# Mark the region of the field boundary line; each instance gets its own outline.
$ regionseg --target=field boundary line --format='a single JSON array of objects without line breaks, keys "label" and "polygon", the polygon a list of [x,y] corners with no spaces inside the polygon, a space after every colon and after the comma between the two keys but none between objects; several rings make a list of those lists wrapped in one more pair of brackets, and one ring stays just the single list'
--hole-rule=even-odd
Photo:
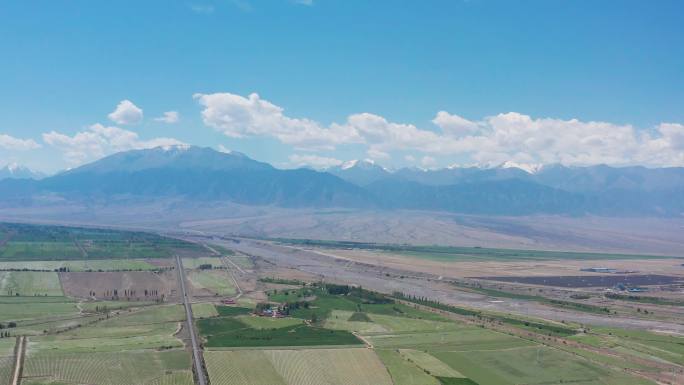
[{"label": "field boundary line", "polygon": [[17,343],[15,346],[15,361],[12,380],[11,385],[19,385],[21,381],[21,377],[22,373],[24,357],[26,346],[25,342],[26,336],[17,337]]},{"label": "field boundary line", "polygon": [[[243,294],[243,291],[229,266],[228,267],[226,263],[227,257],[221,257],[220,259],[223,265],[227,268],[233,282],[236,288],[238,293],[235,299],[239,299]],[[241,270],[237,265],[235,265],[232,261],[228,260],[231,264]]]}]

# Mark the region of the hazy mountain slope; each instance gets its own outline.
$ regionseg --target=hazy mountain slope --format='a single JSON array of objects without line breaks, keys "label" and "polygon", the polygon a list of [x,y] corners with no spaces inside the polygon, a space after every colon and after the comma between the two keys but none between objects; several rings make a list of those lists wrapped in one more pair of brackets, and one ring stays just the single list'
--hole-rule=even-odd
[{"label": "hazy mountain slope", "polygon": [[333,167],[326,170],[325,171],[349,182],[361,186],[365,186],[371,183],[382,180],[395,178],[395,175],[384,168],[368,160],[355,160],[346,163],[340,166]]},{"label": "hazy mountain slope", "polygon": [[0,180],[5,179],[11,178],[16,179],[41,179],[44,175],[40,173],[34,171],[26,167],[12,163],[13,164],[8,164],[1,168],[0,169]]},{"label": "hazy mountain slope", "polygon": [[212,149],[189,146],[170,146],[119,153],[42,180],[8,179],[0,181],[0,207],[72,203],[147,202],[151,199],[173,199],[179,205],[191,206],[233,203],[256,206],[371,209],[409,209],[493,215],[526,215],[531,214],[574,215],[595,214],[607,216],[682,216],[684,212],[684,168],[649,169],[641,167],[615,168],[606,166],[578,167],[548,166],[524,170],[508,164],[493,168],[451,168],[439,170],[404,169],[392,172],[368,161],[355,162],[323,172],[307,169],[281,170],[238,153],[222,153]]},{"label": "hazy mountain slope", "polygon": [[498,181],[473,182],[444,186],[430,186],[415,182],[397,181],[376,182],[368,186],[369,191],[382,196],[393,206],[413,209],[501,215],[518,215],[540,213],[579,214],[586,212],[588,208],[586,200],[583,196],[517,179],[509,179]]},{"label": "hazy mountain slope", "polygon": [[106,200],[114,196],[165,197],[180,197],[197,201],[218,201],[222,200],[251,205],[277,205],[285,207],[374,207],[376,203],[373,196],[361,188],[329,174],[304,169],[294,170],[278,170],[265,163],[255,161],[239,153],[224,154],[208,148],[176,147],[131,151],[112,155],[92,163],[37,182],[24,184],[10,183],[0,183],[0,194],[15,197],[40,193],[58,194],[62,197],[71,200]]}]

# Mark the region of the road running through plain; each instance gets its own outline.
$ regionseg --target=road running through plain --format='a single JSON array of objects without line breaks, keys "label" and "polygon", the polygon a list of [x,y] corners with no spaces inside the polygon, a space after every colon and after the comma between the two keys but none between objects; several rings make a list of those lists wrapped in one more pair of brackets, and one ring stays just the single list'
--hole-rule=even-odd
[{"label": "road running through plain", "polygon": [[193,362],[195,369],[196,377],[198,385],[207,385],[207,383],[202,363],[203,361],[194,326],[193,316],[191,304],[188,297],[185,284],[185,273],[183,267],[181,258],[176,255],[176,264],[178,272],[179,282],[184,305],[186,313],[186,319],[188,331],[190,336],[193,354]]}]

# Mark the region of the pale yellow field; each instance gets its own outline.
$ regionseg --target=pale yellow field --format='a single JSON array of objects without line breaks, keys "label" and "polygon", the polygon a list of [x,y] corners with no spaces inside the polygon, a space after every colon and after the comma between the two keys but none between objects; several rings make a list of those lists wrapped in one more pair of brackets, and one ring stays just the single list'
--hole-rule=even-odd
[{"label": "pale yellow field", "polygon": [[413,363],[433,376],[444,377],[449,377],[466,378],[462,374],[455,370],[436,358],[429,354],[421,351],[410,349],[400,349],[399,351],[401,356],[405,359]]},{"label": "pale yellow field", "polygon": [[213,351],[205,352],[205,360],[212,385],[391,385],[392,381],[386,369],[373,350],[361,348],[351,349],[322,349]]}]

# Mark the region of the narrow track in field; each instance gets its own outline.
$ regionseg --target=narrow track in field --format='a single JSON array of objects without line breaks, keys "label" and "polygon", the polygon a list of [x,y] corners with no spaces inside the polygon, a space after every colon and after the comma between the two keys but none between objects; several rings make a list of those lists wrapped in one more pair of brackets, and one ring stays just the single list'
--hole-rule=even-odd
[{"label": "narrow track in field", "polygon": [[15,348],[15,361],[12,381],[10,385],[19,385],[21,381],[22,367],[24,358],[26,339],[23,335],[17,338],[17,345]]},{"label": "narrow track in field", "polygon": [[181,258],[176,255],[176,265],[178,272],[179,283],[186,313],[186,321],[192,347],[193,357],[193,363],[196,381],[198,385],[207,385],[204,369],[202,353],[199,345],[198,340],[194,326],[193,316],[191,304],[187,292],[185,284],[186,280]]}]

